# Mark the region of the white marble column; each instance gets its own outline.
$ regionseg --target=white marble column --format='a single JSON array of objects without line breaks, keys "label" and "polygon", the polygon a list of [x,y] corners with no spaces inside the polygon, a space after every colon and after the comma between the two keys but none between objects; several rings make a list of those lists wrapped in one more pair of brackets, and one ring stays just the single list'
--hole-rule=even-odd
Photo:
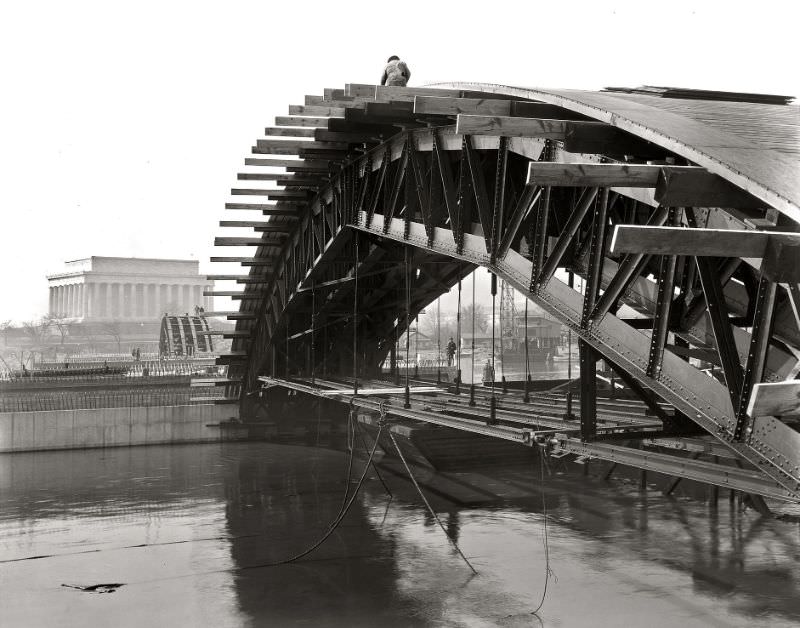
[{"label": "white marble column", "polygon": [[65,302],[65,317],[72,317],[72,308],[73,292],[71,283],[70,284],[65,285],[65,293],[66,297]]},{"label": "white marble column", "polygon": [[130,284],[126,283],[121,284],[120,297],[120,318],[128,318],[130,314],[129,309],[129,304]]},{"label": "white marble column", "polygon": [[56,286],[56,310],[55,314],[58,316],[62,316],[64,307],[63,300],[63,286]]},{"label": "white marble column", "polygon": [[97,288],[97,284],[93,283],[87,283],[85,285],[87,292],[87,304],[85,317],[89,318],[93,318],[97,317],[97,297],[96,292]]},{"label": "white marble column", "polygon": [[104,282],[101,292],[102,292],[102,316],[105,318],[110,318],[112,314],[111,297],[111,284],[108,282]]}]

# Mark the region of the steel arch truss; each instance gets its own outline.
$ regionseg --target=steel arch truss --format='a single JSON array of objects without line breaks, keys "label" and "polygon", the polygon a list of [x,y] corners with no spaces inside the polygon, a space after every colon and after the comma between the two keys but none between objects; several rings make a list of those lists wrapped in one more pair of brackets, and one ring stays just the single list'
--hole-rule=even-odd
[{"label": "steel arch truss", "polygon": [[[341,373],[373,377],[387,356],[394,356],[396,340],[417,312],[478,266],[486,267],[567,325],[580,340],[581,400],[580,433],[551,433],[546,440],[555,449],[722,484],[741,471],[751,475],[752,491],[792,500],[800,500],[800,436],[789,418],[753,412],[754,389],[765,382],[791,382],[800,370],[800,334],[798,314],[797,223],[721,178],[657,145],[543,103],[472,99],[466,93],[374,90],[371,95],[326,93],[317,106],[328,110],[327,139],[342,139],[346,145],[304,149],[303,157],[328,157],[325,175],[299,205],[287,239],[272,247],[271,275],[245,291],[255,303],[241,327],[249,330],[229,359],[240,366],[246,392],[258,389],[260,375],[286,379]],[[611,442],[597,430],[595,364],[604,359],[662,422],[661,431],[624,435],[627,440],[698,434],[715,437],[745,471],[728,466],[710,470],[679,457],[665,463],[657,454]],[[581,292],[567,285],[567,272],[583,278]],[[407,287],[413,296],[407,309],[404,297]]]}]

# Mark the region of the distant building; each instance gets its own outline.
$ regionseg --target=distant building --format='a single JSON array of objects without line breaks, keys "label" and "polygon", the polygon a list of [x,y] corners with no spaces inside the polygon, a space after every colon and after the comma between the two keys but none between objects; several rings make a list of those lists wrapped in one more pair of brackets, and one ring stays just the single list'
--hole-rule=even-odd
[{"label": "distant building", "polygon": [[49,275],[49,314],[54,317],[74,319],[79,322],[108,321],[157,321],[166,313],[174,314],[193,313],[196,306],[208,310],[212,309],[212,297],[203,297],[203,291],[213,289],[213,283],[199,274],[199,262],[193,260],[154,259],[91,256],[93,257],[66,262],[64,272]]}]

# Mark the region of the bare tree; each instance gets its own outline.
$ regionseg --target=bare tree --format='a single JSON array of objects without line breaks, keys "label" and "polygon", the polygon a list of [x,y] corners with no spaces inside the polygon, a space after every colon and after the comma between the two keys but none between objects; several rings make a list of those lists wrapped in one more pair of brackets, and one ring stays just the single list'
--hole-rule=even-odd
[{"label": "bare tree", "polygon": [[4,336],[4,346],[7,347],[8,345],[8,331],[12,326],[12,320],[6,320],[1,322],[0,323],[0,331],[2,331]]},{"label": "bare tree", "polygon": [[[29,346],[29,351],[30,357],[34,359],[37,352],[43,357],[46,351],[51,348],[50,335],[50,323],[46,318],[36,321],[26,321],[21,324],[26,341]],[[24,352],[20,350],[20,365],[24,364]]]},{"label": "bare tree", "polygon": [[102,333],[109,336],[116,341],[118,353],[121,353],[121,343],[122,331],[119,322],[115,321],[111,321],[103,324],[101,328]]},{"label": "bare tree", "polygon": [[490,316],[483,305],[479,304],[469,304],[462,308],[461,323],[462,330],[468,333],[472,333],[473,327],[473,313],[474,311],[475,327],[479,330],[484,332],[488,329]]},{"label": "bare tree", "polygon": [[42,319],[42,324],[46,324],[51,328],[55,328],[60,335],[60,345],[63,349],[66,337],[69,335],[70,325],[69,321],[64,315],[59,315],[47,314]]}]

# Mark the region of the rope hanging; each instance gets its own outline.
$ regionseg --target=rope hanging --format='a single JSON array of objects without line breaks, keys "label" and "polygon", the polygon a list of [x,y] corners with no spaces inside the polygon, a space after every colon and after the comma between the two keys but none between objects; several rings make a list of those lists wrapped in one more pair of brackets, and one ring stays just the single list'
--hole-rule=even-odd
[{"label": "rope hanging", "polygon": [[415,478],[391,430],[388,431],[389,435],[402,462],[411,480],[423,501],[429,512],[445,534],[448,539],[460,556],[475,575],[478,573],[463,553],[455,540],[452,538],[425,496]]},{"label": "rope hanging", "polygon": [[437,297],[437,384],[441,384],[441,366],[442,362],[441,345],[441,295]]},{"label": "rope hanging", "polygon": [[315,334],[316,312],[316,284],[315,280],[312,284],[312,295],[311,330],[311,380],[312,386],[315,386],[316,362],[316,347]]},{"label": "rope hanging", "polygon": [[529,302],[526,296],[525,303],[525,307],[524,322],[525,326],[524,337],[525,365],[525,385],[523,402],[528,403],[530,402],[529,388],[531,380],[529,354],[528,321],[528,306]]},{"label": "rope hanging", "polygon": [[358,278],[359,250],[358,245],[359,241],[357,230],[354,234],[354,275],[353,308],[353,389],[354,396],[358,394],[358,366],[357,353],[358,349],[357,338],[358,326],[357,322],[358,310]]},{"label": "rope hanging", "polygon": [[408,409],[411,407],[410,398],[409,373],[410,361],[409,362],[410,342],[410,277],[410,273],[409,268],[410,264],[409,255],[409,248],[405,246],[404,253],[404,261],[405,279],[406,297],[405,301],[406,311],[406,357],[405,355],[406,367],[404,408]]},{"label": "rope hanging", "polygon": [[472,278],[472,328],[471,351],[471,372],[470,395],[469,406],[473,407],[476,405],[475,398],[475,329],[476,320],[475,309],[475,289],[476,279],[475,272],[473,269]]},{"label": "rope hanging", "polygon": [[492,425],[497,424],[496,413],[495,378],[495,315],[497,288],[497,276],[491,272],[492,317],[492,334],[491,357],[491,369],[489,374],[491,379],[490,415],[487,424]]},{"label": "rope hanging", "polygon": [[461,376],[461,313],[462,280],[459,272],[458,288],[457,319],[456,363],[456,379],[455,394],[460,394]]}]

